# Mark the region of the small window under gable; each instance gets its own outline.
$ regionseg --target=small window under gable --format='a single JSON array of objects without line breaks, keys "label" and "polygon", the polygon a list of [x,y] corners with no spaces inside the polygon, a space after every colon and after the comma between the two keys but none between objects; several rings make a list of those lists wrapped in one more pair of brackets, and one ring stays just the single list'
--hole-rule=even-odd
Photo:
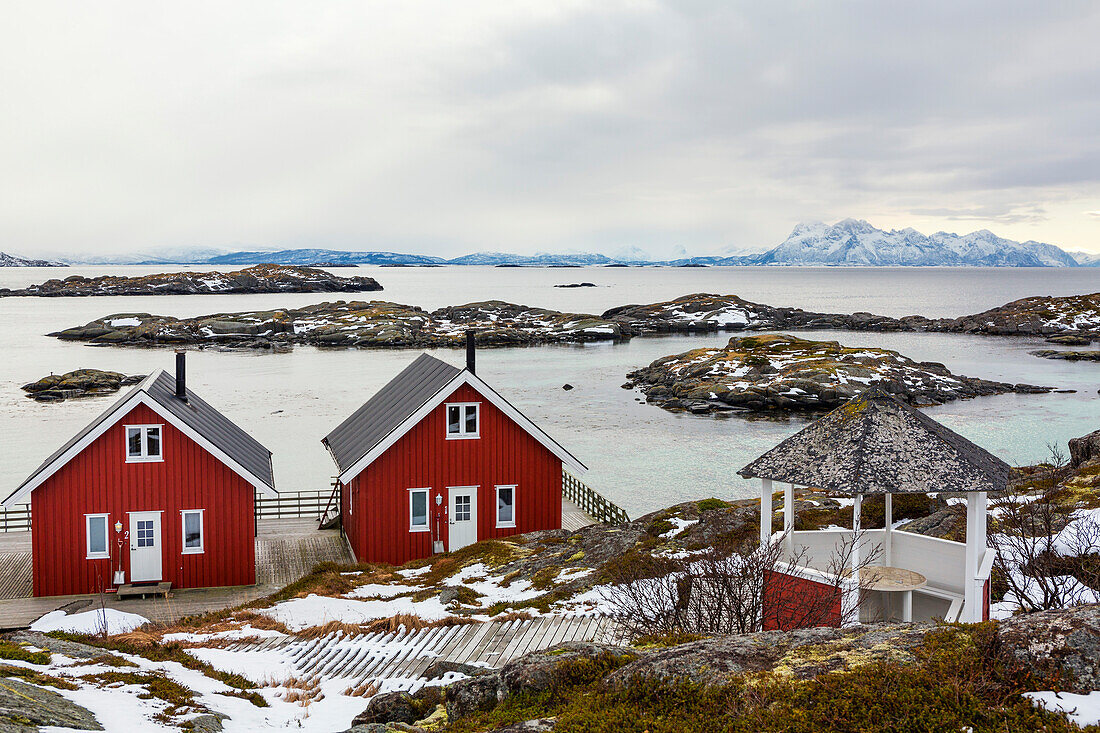
[{"label": "small window under gable", "polygon": [[126,430],[126,462],[139,462],[162,461],[162,425],[127,425]]},{"label": "small window under gable", "polygon": [[204,552],[203,510],[182,510],[181,514],[182,532],[182,554],[200,554]]},{"label": "small window under gable", "polygon": [[409,489],[410,511],[410,532],[429,531],[428,506],[428,501],[429,489]]},{"label": "small window under gable", "polygon": [[512,485],[502,485],[496,487],[497,513],[496,527],[516,527],[515,502],[515,496],[516,486]]},{"label": "small window under gable", "polygon": [[109,558],[108,541],[108,514],[90,514],[85,516],[86,522],[86,559],[92,559]]},{"label": "small window under gable", "polygon": [[447,403],[446,408],[446,421],[447,439],[457,439],[478,438],[480,426],[479,403]]}]

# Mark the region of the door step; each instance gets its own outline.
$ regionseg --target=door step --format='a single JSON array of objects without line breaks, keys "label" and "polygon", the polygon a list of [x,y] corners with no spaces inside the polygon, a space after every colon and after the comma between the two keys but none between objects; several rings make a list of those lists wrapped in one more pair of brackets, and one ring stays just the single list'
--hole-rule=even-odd
[{"label": "door step", "polygon": [[143,597],[147,595],[161,595],[166,599],[171,588],[171,582],[163,581],[163,582],[144,584],[125,584],[117,588],[116,593],[116,597],[120,598],[138,596]]}]

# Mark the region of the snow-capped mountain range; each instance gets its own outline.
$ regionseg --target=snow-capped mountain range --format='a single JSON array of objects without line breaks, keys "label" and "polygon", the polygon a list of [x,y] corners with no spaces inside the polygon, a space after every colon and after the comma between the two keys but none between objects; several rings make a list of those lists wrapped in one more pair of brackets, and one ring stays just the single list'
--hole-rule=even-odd
[{"label": "snow-capped mountain range", "polygon": [[[940,231],[928,236],[914,229],[881,230],[862,219],[845,219],[830,225],[819,222],[798,224],[786,240],[771,249],[727,247],[717,255],[691,256],[679,245],[672,259],[652,258],[638,246],[621,247],[610,255],[586,252],[526,255],[497,252],[478,252],[451,259],[433,256],[381,251],[355,251],[301,248],[297,249],[236,251],[201,249],[167,250],[154,255],[68,257],[64,259],[77,264],[173,264],[246,265],[264,263],[292,265],[334,264],[339,265],[386,265],[576,266],[625,265],[704,266],[782,265],[791,266],[883,266],[1100,267],[1100,253],[1067,252],[1054,245],[1034,241],[1018,242],[1000,237],[985,229],[962,235]],[[28,260],[0,253],[0,266],[42,266],[59,264],[42,260]]]},{"label": "snow-capped mountain range", "polygon": [[926,235],[912,228],[897,230],[878,229],[865,220],[845,219],[830,226],[819,222],[798,225],[783,243],[763,254],[740,259],[753,260],[752,264],[900,266],[1006,266],[1029,267],[1074,267],[1080,265],[1075,259],[1057,246],[1033,241],[1018,242],[1000,237],[985,229],[962,235],[944,232]]},{"label": "snow-capped mountain range", "polygon": [[46,260],[28,259],[0,252],[0,267],[41,267],[64,266],[62,263]]}]

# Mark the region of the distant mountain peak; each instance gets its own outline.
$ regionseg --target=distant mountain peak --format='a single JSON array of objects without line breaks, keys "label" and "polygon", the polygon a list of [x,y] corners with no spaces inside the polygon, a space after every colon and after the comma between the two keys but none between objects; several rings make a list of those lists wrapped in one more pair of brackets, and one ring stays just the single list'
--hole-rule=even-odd
[{"label": "distant mountain peak", "polygon": [[910,227],[900,230],[881,230],[863,219],[845,218],[831,225],[819,224],[798,224],[784,242],[757,258],[758,264],[901,266],[995,266],[1074,267],[1080,263],[1055,245],[1031,241],[1022,243],[1000,237],[985,228],[963,235],[945,232],[926,235]]}]

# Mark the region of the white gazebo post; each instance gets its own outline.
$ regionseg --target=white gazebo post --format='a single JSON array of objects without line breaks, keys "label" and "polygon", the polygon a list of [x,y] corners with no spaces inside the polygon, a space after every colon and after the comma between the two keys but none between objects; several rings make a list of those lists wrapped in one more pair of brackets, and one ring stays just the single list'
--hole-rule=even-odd
[{"label": "white gazebo post", "polygon": [[793,537],[794,519],[794,515],[793,484],[787,483],[784,493],[784,521],[785,543],[787,547],[788,554],[793,557],[794,551]]},{"label": "white gazebo post", "polygon": [[963,622],[980,622],[982,618],[982,592],[984,583],[978,577],[980,567],[986,547],[987,492],[967,492],[967,523],[964,570],[964,601],[963,612],[959,620]]},{"label": "white gazebo post", "polygon": [[892,565],[892,493],[885,493],[884,524],[884,538],[883,565],[888,567]]},{"label": "white gazebo post", "polygon": [[771,479],[761,479],[761,491],[760,498],[761,502],[760,511],[760,539],[761,545],[766,545],[770,540],[772,529],[771,525],[772,521],[772,483]]},{"label": "white gazebo post", "polygon": [[861,525],[861,516],[862,494],[856,493],[853,506],[853,533],[852,562],[853,578],[858,585],[859,550]]}]

